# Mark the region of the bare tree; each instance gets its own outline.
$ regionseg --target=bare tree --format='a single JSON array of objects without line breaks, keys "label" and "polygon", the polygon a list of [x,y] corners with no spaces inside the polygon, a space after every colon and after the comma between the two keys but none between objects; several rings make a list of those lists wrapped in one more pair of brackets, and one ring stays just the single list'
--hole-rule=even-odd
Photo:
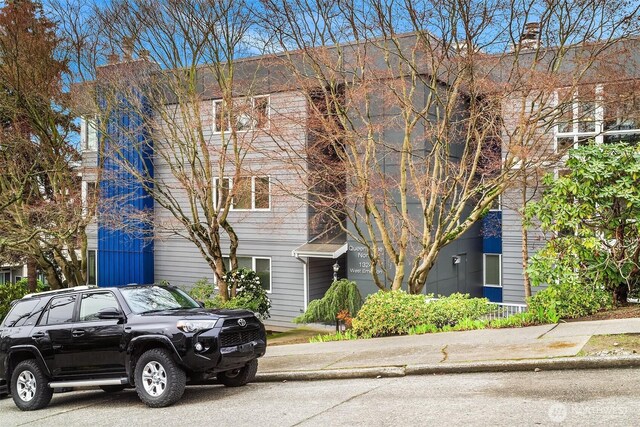
[{"label": "bare tree", "polygon": [[[311,192],[338,168],[331,191],[325,186],[310,197],[316,208],[366,248],[371,265],[370,272],[379,289],[399,289],[405,282],[412,293],[421,292],[441,249],[470,230],[508,186],[558,159],[547,134],[570,101],[558,98],[556,88],[578,88],[597,62],[602,60],[610,46],[636,32],[637,8],[624,2],[517,2],[462,0],[430,0],[415,2],[372,0],[364,2],[336,1],[322,2],[262,0],[263,23],[270,41],[307,97],[313,135],[310,150],[331,153],[324,172],[322,162],[315,162],[316,178],[308,182]],[[522,37],[525,25],[532,20],[538,21],[543,31]],[[346,188],[339,182],[344,176]]]},{"label": "bare tree", "polygon": [[[100,152],[105,161],[118,165],[115,169],[101,167],[101,180],[118,185],[124,171],[152,197],[158,209],[147,210],[133,209],[128,201],[137,195],[121,191],[115,197],[101,196],[101,220],[110,227],[125,227],[131,224],[144,224],[151,237],[178,235],[193,243],[213,271],[222,300],[235,296],[235,289],[228,289],[224,279],[226,272],[239,266],[236,254],[240,241],[229,212],[252,203],[264,203],[261,195],[271,185],[258,178],[269,174],[269,166],[255,160],[255,144],[269,124],[269,99],[256,96],[264,92],[264,60],[246,61],[245,56],[260,53],[259,46],[253,46],[252,29],[255,19],[246,2],[213,0],[158,2],[138,0],[111,2],[96,11],[113,50],[124,55],[121,61],[97,67],[92,88],[96,102],[94,109],[102,138]],[[132,117],[140,118],[139,123],[115,124],[111,118],[122,108]],[[140,134],[148,135],[144,140],[138,139]],[[252,201],[252,186],[256,195]],[[128,152],[133,145],[135,153]]]}]

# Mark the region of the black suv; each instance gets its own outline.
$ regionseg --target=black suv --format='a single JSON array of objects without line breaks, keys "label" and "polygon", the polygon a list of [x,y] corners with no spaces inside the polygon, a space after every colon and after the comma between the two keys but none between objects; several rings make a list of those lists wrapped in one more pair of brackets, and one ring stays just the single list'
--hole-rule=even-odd
[{"label": "black suv", "polygon": [[221,310],[205,309],[181,290],[172,286],[136,285],[117,288],[80,287],[28,295],[16,301],[0,327],[0,395],[11,394],[16,405],[23,410],[33,410],[45,407],[50,402],[54,388],[98,386],[108,393],[134,386],[141,400],[150,407],[164,407],[179,401],[186,384],[216,382],[232,387],[244,385],[254,379],[257,369],[257,358],[264,355],[266,348],[265,328],[253,312],[242,310]]}]

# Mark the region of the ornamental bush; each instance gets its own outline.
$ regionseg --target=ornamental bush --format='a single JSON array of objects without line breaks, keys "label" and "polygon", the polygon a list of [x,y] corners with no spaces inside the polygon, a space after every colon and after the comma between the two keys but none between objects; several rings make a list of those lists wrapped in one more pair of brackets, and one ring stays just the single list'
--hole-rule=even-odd
[{"label": "ornamental bush", "polygon": [[472,298],[467,294],[454,294],[434,300],[432,295],[411,295],[401,291],[395,291],[387,292],[381,291],[368,297],[357,316],[353,320],[353,332],[360,336],[376,337],[414,333],[424,325],[433,325],[429,328],[441,329],[453,327],[461,321],[469,323],[478,319],[489,312],[488,300],[484,298]]},{"label": "ornamental bush", "polygon": [[412,295],[400,290],[396,291],[380,291],[368,296],[358,314],[352,321],[353,332],[359,336],[374,337],[408,334],[411,329],[419,325],[429,323],[427,313],[427,304],[425,295]]},{"label": "ornamental bush", "polygon": [[311,323],[315,322],[328,323],[334,323],[340,313],[351,318],[356,316],[362,305],[362,298],[356,283],[345,279],[341,279],[333,283],[321,299],[311,301],[305,313],[293,320],[296,323]]},{"label": "ornamental bush", "polygon": [[196,300],[203,302],[206,308],[229,309],[245,309],[253,311],[262,319],[269,318],[270,314],[271,303],[265,289],[261,286],[259,277],[254,271],[245,268],[241,268],[229,272],[224,276],[230,290],[235,286],[236,292],[236,296],[225,301],[223,301],[214,286],[205,279],[196,282],[192,288],[188,291],[190,296]]},{"label": "ornamental bush", "polygon": [[229,272],[224,276],[229,289],[236,288],[236,296],[227,302],[238,307],[231,307],[227,306],[227,308],[245,308],[253,311],[259,314],[263,320],[270,317],[271,302],[265,289],[261,286],[260,279],[256,272],[252,270],[244,268],[240,268]]},{"label": "ornamental bush", "polygon": [[560,284],[554,284],[539,292],[528,300],[529,312],[536,316],[539,322],[550,322],[554,323],[563,318],[573,318],[591,315],[600,310],[612,307],[613,302],[611,293],[607,292],[601,287],[594,285],[585,286],[585,284],[573,282],[568,282]]},{"label": "ornamental bush", "polygon": [[467,294],[455,293],[447,297],[440,297],[439,299],[431,301],[428,305],[428,314],[429,322],[439,328],[446,326],[454,326],[464,319],[471,320],[476,320],[489,312],[490,308],[487,298],[472,298]]}]

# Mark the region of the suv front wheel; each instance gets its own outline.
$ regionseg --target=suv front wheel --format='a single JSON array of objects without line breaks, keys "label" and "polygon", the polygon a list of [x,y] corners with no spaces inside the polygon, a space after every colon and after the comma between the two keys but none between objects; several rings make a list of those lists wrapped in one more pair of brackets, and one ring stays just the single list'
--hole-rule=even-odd
[{"label": "suv front wheel", "polygon": [[49,403],[53,394],[53,389],[49,388],[47,378],[42,370],[36,360],[31,359],[20,362],[13,371],[11,381],[11,393],[16,406],[23,411],[37,410],[46,407]]},{"label": "suv front wheel", "polygon": [[143,353],[136,363],[135,374],[135,380],[136,390],[141,400],[150,407],[165,407],[171,405],[179,400],[184,393],[186,382],[186,374],[175,362],[167,350],[160,348],[154,348]]}]

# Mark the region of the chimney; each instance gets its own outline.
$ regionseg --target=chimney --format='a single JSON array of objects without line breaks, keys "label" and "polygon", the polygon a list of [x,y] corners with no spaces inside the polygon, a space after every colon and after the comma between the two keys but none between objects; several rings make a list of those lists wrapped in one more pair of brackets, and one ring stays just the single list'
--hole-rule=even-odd
[{"label": "chimney", "polygon": [[520,45],[522,49],[530,49],[534,50],[539,48],[540,44],[540,40],[541,26],[539,22],[531,22],[525,24],[523,32],[520,39]]},{"label": "chimney", "polygon": [[124,37],[122,40],[122,47],[124,54],[124,61],[128,61],[132,60],[134,47],[134,42],[133,38],[129,37]]}]

